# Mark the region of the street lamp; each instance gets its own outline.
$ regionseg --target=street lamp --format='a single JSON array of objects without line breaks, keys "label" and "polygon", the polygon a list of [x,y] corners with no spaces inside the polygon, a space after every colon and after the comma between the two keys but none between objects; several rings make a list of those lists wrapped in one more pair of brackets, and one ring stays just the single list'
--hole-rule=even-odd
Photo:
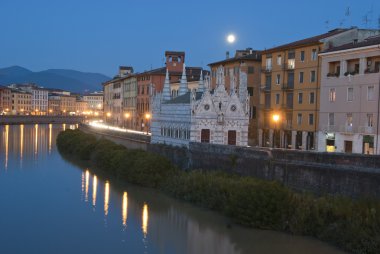
[{"label": "street lamp", "polygon": [[146,113],[145,116],[147,123],[147,134],[148,136],[149,127],[150,127],[149,123],[151,116],[151,114],[150,113]]},{"label": "street lamp", "polygon": [[128,124],[128,128],[130,128],[130,123],[129,125],[130,117],[130,113],[128,112],[126,113],[124,114],[126,115],[124,115],[127,120]]},{"label": "street lamp", "polygon": [[278,128],[278,123],[280,120],[280,115],[278,114],[273,114],[272,118],[275,124],[275,128],[273,136],[273,146],[275,146],[276,140],[276,131],[279,131],[277,130]]}]

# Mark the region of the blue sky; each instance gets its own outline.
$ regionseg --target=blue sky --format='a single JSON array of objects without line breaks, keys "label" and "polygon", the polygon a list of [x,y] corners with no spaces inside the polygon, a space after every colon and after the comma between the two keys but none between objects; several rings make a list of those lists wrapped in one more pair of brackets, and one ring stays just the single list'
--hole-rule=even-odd
[{"label": "blue sky", "polygon": [[[328,0],[310,1],[306,0],[270,1],[240,0],[229,1],[219,0],[186,0],[52,0],[0,0],[0,68],[12,65],[19,65],[37,71],[52,68],[66,68],[92,72],[98,72],[111,76],[115,75],[119,65],[132,65],[137,72],[163,66],[164,50],[186,50],[186,61],[189,66],[205,66],[211,62],[223,59],[227,50],[250,47],[257,49],[262,49],[321,33],[339,26],[344,18],[343,26],[376,27],[380,13],[380,1],[370,0]],[[225,37],[231,32],[237,35],[237,42],[231,46],[226,43]],[[365,15],[373,20],[366,25],[362,20]],[[350,7],[350,17],[345,17],[346,7]],[[327,26],[325,20],[330,20]]]}]

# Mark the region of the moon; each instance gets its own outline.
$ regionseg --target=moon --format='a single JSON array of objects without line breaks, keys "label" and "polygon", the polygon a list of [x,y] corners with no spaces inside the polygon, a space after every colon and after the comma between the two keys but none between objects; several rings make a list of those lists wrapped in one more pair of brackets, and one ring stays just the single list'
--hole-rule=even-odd
[{"label": "moon", "polygon": [[231,44],[235,42],[236,38],[235,35],[231,34],[230,33],[227,37],[227,42]]}]

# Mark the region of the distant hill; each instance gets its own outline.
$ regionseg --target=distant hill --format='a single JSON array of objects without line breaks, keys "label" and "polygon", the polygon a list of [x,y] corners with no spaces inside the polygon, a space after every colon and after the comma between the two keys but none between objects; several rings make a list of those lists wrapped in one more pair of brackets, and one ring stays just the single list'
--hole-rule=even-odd
[{"label": "distant hill", "polygon": [[59,69],[51,69],[43,71],[37,72],[33,72],[25,68],[18,66],[13,66],[9,67],[0,69],[0,85],[8,85],[14,83],[35,83],[43,87],[52,88],[57,88],[70,91],[75,92],[81,93],[91,91],[98,91],[102,89],[101,84],[106,81],[111,79],[111,78],[99,73],[90,73],[77,71],[73,70]]}]

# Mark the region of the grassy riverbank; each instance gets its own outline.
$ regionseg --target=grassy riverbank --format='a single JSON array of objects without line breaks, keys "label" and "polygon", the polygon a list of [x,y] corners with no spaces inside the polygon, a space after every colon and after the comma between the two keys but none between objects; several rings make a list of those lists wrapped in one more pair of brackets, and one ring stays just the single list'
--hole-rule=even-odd
[{"label": "grassy riverbank", "polygon": [[222,213],[230,217],[239,224],[251,227],[283,231],[296,234],[309,235],[334,244],[353,253],[379,253],[380,247],[380,202],[364,200],[353,201],[345,198],[331,197],[315,197],[311,195],[296,193],[275,182],[269,182],[249,177],[234,176],[216,172],[207,172],[198,170],[187,172],[180,170],[163,157],[140,150],[131,150],[104,139],[97,140],[95,136],[76,130],[68,130],[58,135],[57,144],[59,151],[63,154],[78,159],[92,162],[101,170],[120,179],[136,184],[159,189],[173,196]]}]

